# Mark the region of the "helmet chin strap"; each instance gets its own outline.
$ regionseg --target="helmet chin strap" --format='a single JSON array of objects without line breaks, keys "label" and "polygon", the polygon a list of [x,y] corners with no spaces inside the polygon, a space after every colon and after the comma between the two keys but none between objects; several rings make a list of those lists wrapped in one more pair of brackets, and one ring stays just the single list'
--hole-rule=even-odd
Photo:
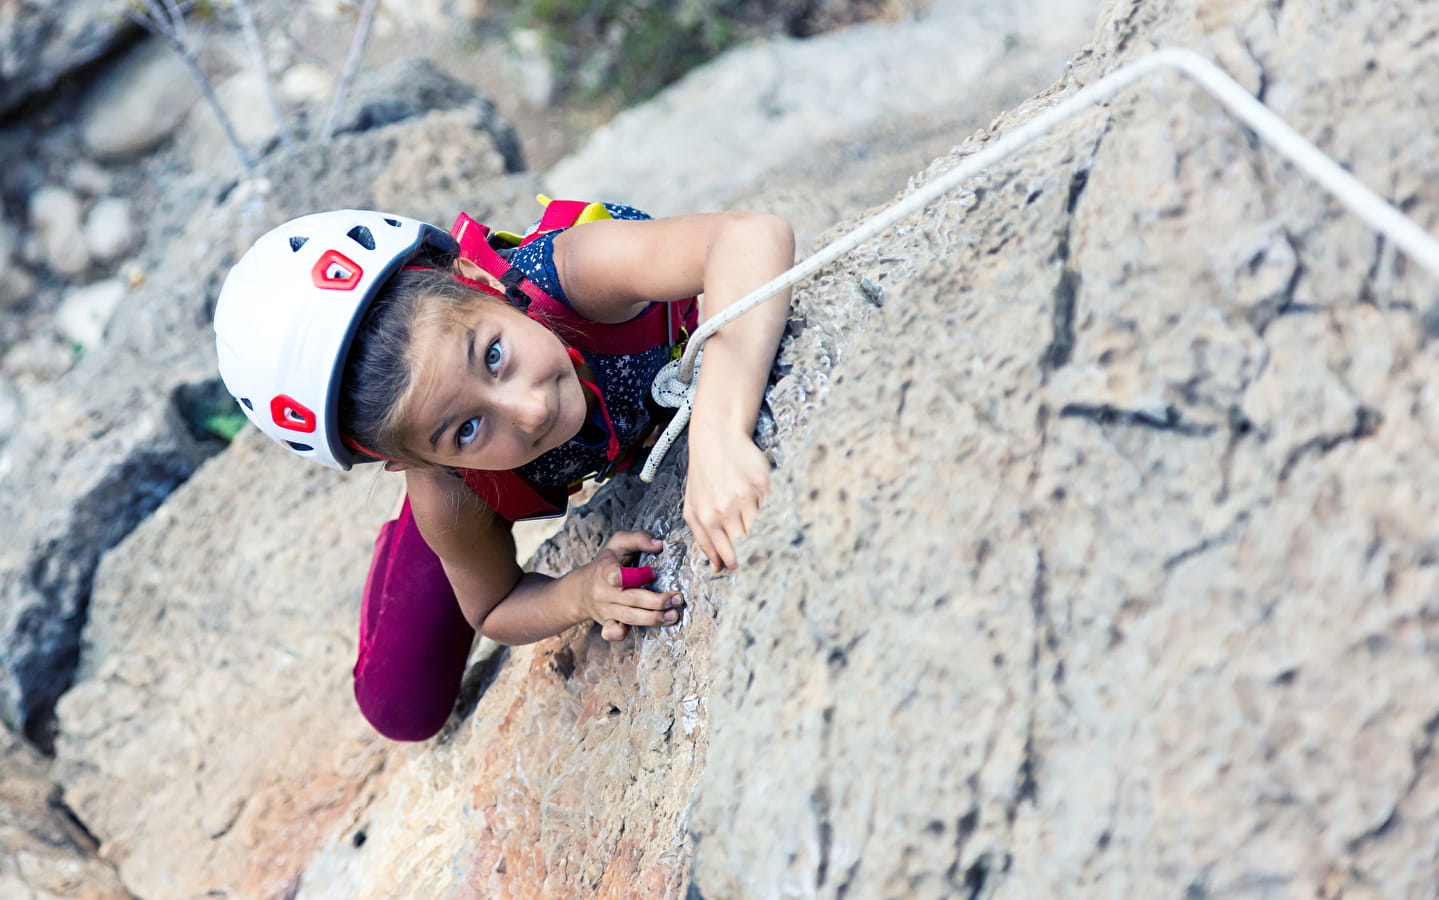
[{"label": "helmet chin strap", "polygon": [[353,450],[371,457],[375,461],[382,461],[388,463],[401,464],[399,461],[383,455],[364,446],[350,436],[341,434],[341,439],[344,444]]}]

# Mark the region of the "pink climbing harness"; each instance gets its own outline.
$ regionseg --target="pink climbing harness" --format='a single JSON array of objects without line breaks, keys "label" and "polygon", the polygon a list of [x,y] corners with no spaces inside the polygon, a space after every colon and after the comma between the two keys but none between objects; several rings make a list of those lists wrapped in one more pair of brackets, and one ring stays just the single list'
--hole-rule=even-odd
[{"label": "pink climbing harness", "polygon": [[[617,324],[597,323],[584,318],[567,305],[554,298],[503,257],[495,245],[521,247],[551,232],[609,216],[601,203],[550,200],[537,226],[523,238],[505,233],[497,233],[461,212],[450,231],[459,245],[459,254],[505,285],[503,293],[485,282],[455,276],[466,285],[491,295],[505,297],[532,318],[549,328],[569,346],[571,358],[578,365],[584,364],[582,353],[621,355],[641,353],[667,343],[677,347],[695,326],[699,315],[696,297],[670,304],[653,304],[633,319]],[[561,515],[567,507],[567,495],[579,489],[578,484],[563,489],[538,486],[514,471],[459,470],[467,485],[504,519],[512,521]],[[602,392],[595,383],[581,382],[598,400],[610,442],[606,455],[611,463],[617,463],[624,448],[619,445]]]}]

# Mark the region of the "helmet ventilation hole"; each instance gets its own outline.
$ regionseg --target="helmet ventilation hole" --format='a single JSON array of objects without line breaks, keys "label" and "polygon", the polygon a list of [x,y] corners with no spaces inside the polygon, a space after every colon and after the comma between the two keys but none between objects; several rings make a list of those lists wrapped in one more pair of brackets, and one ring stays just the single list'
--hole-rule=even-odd
[{"label": "helmet ventilation hole", "polygon": [[376,243],[372,234],[369,229],[363,226],[356,226],[346,234],[367,250],[375,250]]},{"label": "helmet ventilation hole", "polygon": [[308,237],[298,236],[291,236],[289,242],[292,252],[298,252],[304,244],[308,241]]},{"label": "helmet ventilation hole", "polygon": [[313,450],[313,447],[309,445],[297,442],[285,441],[286,444],[292,449],[301,452],[309,452]]},{"label": "helmet ventilation hole", "polygon": [[395,227],[400,227],[401,223],[397,220],[392,218],[387,217],[383,219],[386,224]]},{"label": "helmet ventilation hole", "polygon": [[246,398],[240,398],[239,402],[248,410],[253,411],[254,407],[250,399]]}]

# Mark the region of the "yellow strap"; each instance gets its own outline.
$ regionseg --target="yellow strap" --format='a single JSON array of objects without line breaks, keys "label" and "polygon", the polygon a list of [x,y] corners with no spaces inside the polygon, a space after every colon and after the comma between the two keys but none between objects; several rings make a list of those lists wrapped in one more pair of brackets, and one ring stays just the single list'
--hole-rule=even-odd
[{"label": "yellow strap", "polygon": [[[577,225],[589,222],[613,218],[603,203],[593,202],[585,206],[573,224]],[[496,229],[491,231],[491,237],[502,241],[511,246],[517,246],[524,240],[527,235]],[[546,209],[553,199],[542,193],[536,195],[536,199]]]},{"label": "yellow strap", "polygon": [[575,225],[583,224],[594,221],[613,218],[603,203],[593,202],[585,207],[575,221]]}]

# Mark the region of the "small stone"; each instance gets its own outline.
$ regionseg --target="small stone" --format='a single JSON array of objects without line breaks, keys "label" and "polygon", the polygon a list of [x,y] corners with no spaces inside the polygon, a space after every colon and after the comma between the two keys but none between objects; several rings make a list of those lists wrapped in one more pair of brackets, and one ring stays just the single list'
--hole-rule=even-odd
[{"label": "small stone", "polygon": [[32,337],[12,347],[0,361],[0,370],[22,384],[47,383],[56,379],[73,367],[75,360],[75,352],[72,346],[58,339],[54,332]]},{"label": "small stone", "polygon": [[145,269],[133,262],[128,262],[120,267],[120,277],[124,280],[128,290],[133,291],[138,289],[145,283],[147,276]]},{"label": "small stone", "polygon": [[85,221],[84,232],[85,243],[91,256],[100,261],[108,261],[118,258],[133,246],[137,237],[132,214],[132,204],[127,198],[107,197],[98,201],[91,209]]},{"label": "small stone", "polygon": [[0,446],[16,431],[20,422],[21,402],[19,391],[10,379],[0,375]]},{"label": "small stone", "polygon": [[555,90],[555,72],[541,32],[535,29],[513,29],[509,36],[508,59],[508,70],[521,97],[532,105],[543,106],[550,102]]},{"label": "small stone", "polygon": [[286,70],[279,80],[278,87],[281,100],[294,104],[318,101],[328,99],[333,91],[334,79],[332,75],[320,66],[306,63],[299,63]]},{"label": "small stone", "polygon": [[457,0],[454,9],[454,14],[462,19],[472,22],[478,22],[487,14],[489,7],[487,0]]},{"label": "small stone", "polygon": [[29,216],[41,246],[45,263],[57,274],[71,276],[82,272],[90,266],[89,254],[81,235],[82,208],[79,200],[70,190],[48,184],[32,194],[29,203]]},{"label": "small stone", "polygon": [[107,195],[113,188],[113,176],[106,170],[91,160],[80,160],[71,165],[65,175],[68,186],[82,196],[97,197]]},{"label": "small stone", "polygon": [[16,306],[33,294],[36,288],[36,278],[16,260],[9,260],[0,260],[0,309]]},{"label": "small stone", "polygon": [[15,244],[15,236],[13,228],[4,221],[0,221],[0,309],[14,305],[29,296],[35,289],[35,278],[14,258]]},{"label": "small stone", "polygon": [[198,98],[198,90],[183,62],[158,41],[142,43],[102,77],[83,103],[79,116],[82,141],[90,153],[100,159],[126,158],[150,148],[172,134]]},{"label": "small stone", "polygon": [[[252,157],[278,134],[278,129],[266,96],[262,79],[254,72],[246,70],[228,79],[216,87],[215,96],[224,112],[236,137]],[[212,167],[219,163],[238,167],[239,160],[220,122],[209,104],[196,104],[187,118],[176,142],[195,170]]]},{"label": "small stone", "polygon": [[64,336],[87,350],[98,346],[102,340],[111,316],[127,292],[124,282],[119,279],[110,279],[69,291],[62,301],[56,315],[56,325]]}]

